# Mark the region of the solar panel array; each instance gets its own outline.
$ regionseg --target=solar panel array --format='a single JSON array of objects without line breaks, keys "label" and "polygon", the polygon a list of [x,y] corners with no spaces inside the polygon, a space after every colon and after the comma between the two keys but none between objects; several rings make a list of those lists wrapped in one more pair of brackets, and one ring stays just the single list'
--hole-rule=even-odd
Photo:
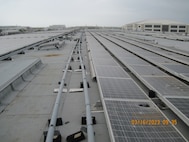
[{"label": "solar panel array", "polygon": [[184,114],[189,118],[189,98],[166,98],[175,106]]},{"label": "solar panel array", "polygon": [[[189,106],[184,103],[182,104],[183,108],[180,108],[172,102],[166,97],[173,98],[180,96],[178,97],[180,98],[189,98],[189,86],[185,84],[177,79],[169,75],[158,69],[158,68],[154,69],[154,66],[150,65],[147,61],[141,59],[137,56],[129,57],[125,56],[125,58],[119,56],[119,53],[123,55],[125,51],[125,53],[130,53],[127,51],[128,49],[124,44],[124,42],[119,41],[119,43],[127,50],[125,50],[114,44],[108,44],[107,48],[124,64],[141,80],[146,84],[152,89],[157,92],[157,93],[161,99],[173,112],[177,115],[189,126],[189,118],[187,117],[187,113],[181,109],[187,109],[188,107]],[[176,69],[177,68],[181,68],[176,70],[180,73],[182,68],[183,69],[185,70],[181,73],[186,73],[188,69],[188,67],[182,65],[177,63],[176,62],[169,59],[167,59],[163,57],[156,57],[157,55],[155,56],[148,56],[149,59],[157,59],[153,61],[160,63],[158,64],[160,64],[168,66]],[[99,36],[98,37],[99,40],[103,41],[103,42],[106,47],[106,43],[109,42],[109,41]],[[138,47],[130,47],[129,50],[133,50],[133,48],[135,52],[138,52],[142,53],[140,48],[139,51],[137,51]],[[118,40],[111,38],[107,37],[110,39],[118,43]],[[175,65],[176,66],[171,66],[171,65]],[[148,72],[147,70],[148,67]]]},{"label": "solar panel array", "polygon": [[[163,121],[166,121],[164,116],[149,102],[141,102],[121,101],[109,100],[105,100],[106,107],[107,109],[111,124],[112,129],[114,136],[116,142],[153,142],[151,141],[158,142],[184,142],[184,141],[177,131],[170,125],[172,124],[167,124]],[[139,106],[142,104],[147,104],[151,107],[143,107]],[[137,120],[145,120],[142,122],[137,122]]]},{"label": "solar panel array", "polygon": [[[168,69],[172,70],[174,72],[181,74],[186,77],[189,77],[184,74],[185,73],[189,73],[189,67],[186,65],[184,65],[173,60],[177,60],[180,61],[184,63],[188,63],[189,59],[188,56],[185,56],[168,51],[163,50],[159,48],[148,45],[144,44],[146,45],[140,43],[140,45],[140,47],[136,46],[129,47],[130,51],[133,51],[138,54],[144,57],[148,57],[152,62],[158,63]],[[139,43],[138,43],[134,41],[128,41],[131,42],[134,44],[138,45]],[[126,40],[124,38],[118,37],[122,40]],[[128,42],[126,45],[128,46]],[[124,43],[122,42],[121,42],[119,43]],[[152,50],[153,52],[153,53],[151,52]],[[167,56],[169,58],[166,58]],[[164,57],[165,55],[166,57]],[[155,54],[156,53],[158,54]],[[160,56],[161,55],[163,56]]]},{"label": "solar panel array", "polygon": [[[113,142],[136,142],[140,141],[143,142],[154,141],[169,142],[167,141],[176,142],[181,142],[185,140],[172,125],[168,119],[164,116],[162,114],[158,108],[150,101],[148,97],[143,91],[133,80],[114,60],[102,46],[89,34],[87,34],[88,47],[91,55],[93,64],[96,72],[97,80],[99,87],[102,102],[104,109],[111,138]],[[113,51],[117,54],[120,53],[117,57],[136,57],[128,52],[119,52],[120,47]],[[161,74],[160,70],[155,70],[155,74],[157,75]],[[134,62],[140,65],[142,61],[138,61]],[[107,47],[113,48],[109,42]],[[144,124],[140,123],[141,121],[145,121]],[[101,56],[103,52],[106,56]],[[148,63],[147,66],[151,66]],[[162,73],[164,76],[166,75]],[[100,56],[97,55],[100,54]]]}]

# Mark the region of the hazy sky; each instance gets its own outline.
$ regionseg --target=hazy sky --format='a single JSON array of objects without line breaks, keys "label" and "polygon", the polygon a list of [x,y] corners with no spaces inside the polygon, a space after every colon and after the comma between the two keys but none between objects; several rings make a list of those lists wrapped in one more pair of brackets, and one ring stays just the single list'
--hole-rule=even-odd
[{"label": "hazy sky", "polygon": [[10,25],[33,26],[47,26],[57,24],[64,24],[67,26],[83,26],[87,25],[100,26],[121,26],[127,23],[138,21],[146,19],[154,19],[159,18],[174,20],[186,23],[189,23],[189,0],[0,0],[0,25]]}]

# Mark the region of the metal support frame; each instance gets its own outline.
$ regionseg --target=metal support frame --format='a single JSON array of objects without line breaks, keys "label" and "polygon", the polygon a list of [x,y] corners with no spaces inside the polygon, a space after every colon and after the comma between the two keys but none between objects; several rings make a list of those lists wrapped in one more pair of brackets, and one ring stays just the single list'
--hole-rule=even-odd
[{"label": "metal support frame", "polygon": [[[83,62],[81,55],[81,44],[79,41],[79,50],[78,48],[80,61],[82,72],[82,74],[84,89],[85,100],[86,110],[87,126],[87,130],[88,142],[95,142],[94,137],[94,132],[92,124],[93,124],[91,115],[90,102],[88,92],[88,88],[86,76],[86,73]],[[80,41],[82,40],[82,36],[81,34]]]},{"label": "metal support frame", "polygon": [[73,52],[77,45],[76,43],[76,45],[72,50],[67,63],[66,64],[66,68],[63,74],[63,75],[60,86],[58,91],[58,95],[57,95],[53,110],[50,123],[47,135],[46,142],[51,142],[53,141],[55,126],[56,126],[56,122],[58,114],[59,107],[62,94],[62,92],[65,82],[66,75],[67,71],[68,71],[72,56]]}]

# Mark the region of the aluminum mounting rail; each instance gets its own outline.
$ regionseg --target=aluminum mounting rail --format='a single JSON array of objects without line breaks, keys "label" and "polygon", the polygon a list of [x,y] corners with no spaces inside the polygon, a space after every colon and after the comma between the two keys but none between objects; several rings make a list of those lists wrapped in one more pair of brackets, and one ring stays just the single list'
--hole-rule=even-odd
[{"label": "aluminum mounting rail", "polygon": [[78,41],[75,47],[73,47],[73,48],[70,55],[67,63],[66,64],[66,68],[63,74],[63,75],[60,86],[58,91],[58,95],[57,95],[53,110],[50,123],[47,135],[46,142],[53,142],[54,132],[56,124],[58,113],[60,102],[62,94],[63,86],[64,88],[65,78],[67,73],[71,60],[73,52],[76,47],[78,43]]},{"label": "aluminum mounting rail", "polygon": [[[87,126],[87,130],[88,142],[95,142],[94,137],[94,133],[92,120],[91,113],[90,103],[88,91],[88,87],[87,82],[86,73],[83,62],[81,55],[81,44],[79,44],[79,55],[80,61],[82,72],[83,84],[84,88],[85,102],[86,108],[86,112]],[[81,34],[80,41],[82,41],[82,36]]]}]

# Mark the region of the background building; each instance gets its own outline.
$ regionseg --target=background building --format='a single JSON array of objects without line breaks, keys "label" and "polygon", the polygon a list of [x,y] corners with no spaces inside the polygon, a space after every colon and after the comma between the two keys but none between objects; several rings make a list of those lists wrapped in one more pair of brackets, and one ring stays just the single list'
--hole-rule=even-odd
[{"label": "background building", "polygon": [[53,25],[49,26],[48,30],[63,30],[67,27],[64,25]]},{"label": "background building", "polygon": [[27,27],[19,26],[0,26],[0,35],[4,35],[17,34],[25,32],[27,29]]},{"label": "background building", "polygon": [[187,24],[175,21],[165,20],[143,20],[145,21],[141,21],[127,24],[123,26],[123,30],[124,29],[128,31],[140,31],[157,32],[162,32],[179,33],[188,33],[189,29]]}]

